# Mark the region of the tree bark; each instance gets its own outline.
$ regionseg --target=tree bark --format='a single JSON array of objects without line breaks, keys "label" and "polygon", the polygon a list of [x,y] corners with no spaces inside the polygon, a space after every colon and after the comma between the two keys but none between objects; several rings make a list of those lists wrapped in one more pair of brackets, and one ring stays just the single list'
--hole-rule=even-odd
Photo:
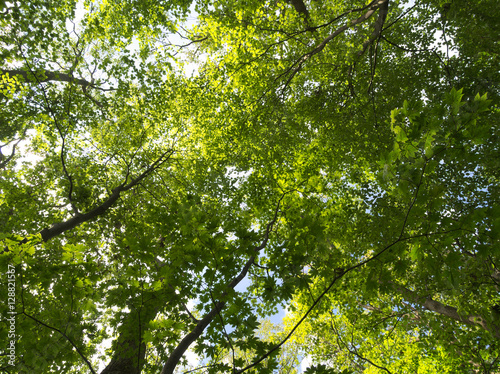
[{"label": "tree bark", "polygon": [[390,282],[392,288],[398,292],[409,302],[417,304],[429,310],[452,319],[471,326],[478,326],[492,333],[496,338],[500,339],[500,326],[496,324],[490,323],[482,316],[478,315],[463,315],[458,312],[457,308],[446,305],[431,298],[430,296],[426,297],[420,295],[415,292],[393,282]]},{"label": "tree bark", "polygon": [[84,79],[76,78],[71,75],[65,73],[49,71],[44,70],[40,72],[30,72],[25,70],[19,69],[6,69],[0,68],[0,74],[4,74],[8,73],[11,77],[17,75],[23,77],[25,81],[29,82],[34,75],[36,77],[36,81],[40,82],[44,82],[53,81],[73,83],[81,86],[85,89],[94,85],[92,83]]},{"label": "tree bark", "polygon": [[304,15],[307,19],[309,17],[309,13],[307,8],[304,3],[303,0],[290,0],[290,1],[294,7],[297,12]]},{"label": "tree bark", "polygon": [[113,345],[113,357],[101,374],[140,374],[145,361],[146,349],[146,345],[142,339],[142,335],[147,329],[148,323],[154,319],[159,309],[157,305],[159,303],[154,297],[148,301],[137,311],[132,310],[123,323],[119,328],[119,335]]},{"label": "tree bark", "polygon": [[377,39],[380,37],[388,12],[389,0],[383,0],[378,4],[380,4],[379,9],[379,14],[377,19],[374,24],[374,30],[371,35],[369,39],[364,42],[362,48],[358,53],[358,57],[364,54],[369,45],[373,43]]}]

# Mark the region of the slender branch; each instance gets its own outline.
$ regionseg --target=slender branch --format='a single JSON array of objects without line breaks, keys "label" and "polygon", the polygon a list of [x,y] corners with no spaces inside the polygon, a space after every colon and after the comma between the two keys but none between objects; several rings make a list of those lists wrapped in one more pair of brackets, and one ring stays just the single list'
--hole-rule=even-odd
[{"label": "slender branch", "polygon": [[342,271],[336,275],[330,284],[320,295],[313,303],[299,321],[295,325],[282,341],[276,345],[270,350],[265,354],[251,364],[240,370],[236,372],[238,374],[242,373],[252,368],[269,357],[272,353],[281,348],[282,345],[293,335],[296,330],[309,315],[316,306],[322,299],[330,290],[336,282],[339,279],[346,273]]},{"label": "slender branch", "polygon": [[[186,312],[191,320],[195,323],[199,323],[200,322],[191,312],[187,306],[183,301],[180,301],[181,305],[182,303],[183,308]],[[168,284],[169,288],[173,290],[175,294],[175,292],[176,290],[174,286],[170,284]],[[158,258],[157,261],[159,261]],[[160,279],[163,280],[163,278]]]},{"label": "slender branch", "polygon": [[199,43],[204,41],[208,39],[208,36],[204,37],[203,37],[196,39],[192,40],[189,42],[185,44],[180,45],[174,44],[169,44],[172,46],[179,48],[179,49],[187,47],[195,43]]},{"label": "slender branch", "polygon": [[71,345],[77,352],[84,361],[89,368],[92,374],[96,374],[90,362],[78,347],[72,340],[71,338],[67,336],[64,332],[55,327],[49,325],[28,314],[25,310],[24,297],[24,287],[21,287],[22,314],[30,319],[41,325],[62,335]]},{"label": "slender branch", "polygon": [[320,302],[326,294],[328,294],[338,280],[342,278],[346,274],[355,270],[376,259],[389,250],[398,243],[415,238],[422,235],[403,237],[405,231],[408,218],[417,198],[420,186],[422,183],[427,163],[422,167],[422,173],[413,198],[406,212],[399,237],[391,243],[386,246],[374,255],[346,269],[341,268],[335,269],[334,273],[335,275],[328,286],[314,301],[312,305],[308,308],[306,312],[294,326],[282,341],[275,346],[265,354],[251,364],[240,370],[236,373],[238,374],[242,373],[254,367],[271,355],[275,351],[279,349],[293,335],[296,330],[303,322]]},{"label": "slender branch", "polygon": [[[198,323],[199,321],[191,312],[185,303],[181,300],[180,302],[191,320],[195,323]],[[159,269],[167,265],[167,264],[162,261],[157,257],[155,257],[155,261],[156,263],[155,265],[157,269]],[[172,284],[168,283],[166,283],[169,288],[175,293],[176,293],[176,289]],[[160,239],[160,246],[165,246],[162,243],[164,239],[162,236]],[[165,281],[164,277],[161,277],[159,281],[164,282]]]},{"label": "slender branch", "polygon": [[351,345],[353,346],[354,350],[350,349],[347,343],[342,340],[341,335],[337,328],[336,328],[333,316],[331,316],[330,325],[336,336],[338,345],[340,346],[342,344],[347,351],[351,354],[368,363],[382,370],[385,370],[387,373],[392,374],[388,369],[382,366],[375,364],[374,362],[367,358],[361,355],[356,347],[353,343],[351,338]]},{"label": "slender branch", "polygon": [[23,137],[19,138],[12,146],[12,148],[11,152],[9,156],[4,156],[1,151],[1,148],[8,144],[8,143],[2,146],[0,146],[0,169],[1,169],[5,168],[8,163],[12,160],[15,155],[16,148],[23,139],[24,135],[23,133]]},{"label": "slender branch", "polygon": [[388,25],[384,27],[382,31],[384,31],[389,28],[391,27],[398,22],[404,17],[417,6],[418,2],[404,11],[392,22]]},{"label": "slender branch", "polygon": [[[319,295],[301,318],[294,326],[284,339],[256,361],[244,368],[238,371],[237,374],[242,373],[250,369],[269,357],[272,353],[280,348],[293,335],[296,330],[303,322],[320,302],[325,295],[328,294],[336,282],[345,275],[350,272],[365,265],[366,264],[373,261],[397,244],[404,241],[410,240],[424,235],[418,235],[402,238],[401,237],[385,247],[373,256],[346,269],[340,269],[342,268],[335,269],[335,275],[328,287]],[[409,209],[411,209],[413,205],[411,205]],[[404,231],[403,227],[402,233]]]},{"label": "slender branch", "polygon": [[85,356],[81,351],[69,337],[62,331],[57,328],[54,327],[44,323],[36,318],[28,314],[24,311],[23,310],[23,314],[27,317],[31,319],[41,325],[62,335],[73,347],[85,362],[88,367],[93,374],[96,374],[91,364]]},{"label": "slender branch", "polygon": [[413,49],[404,47],[389,40],[385,37],[382,35],[380,35],[381,39],[392,45],[397,48],[407,52],[416,53],[422,52],[427,53],[429,53],[436,57],[439,61],[442,67],[444,68],[448,82],[449,85],[452,86],[451,78],[452,76],[449,67],[443,60],[440,55],[439,55],[435,49]]},{"label": "slender branch", "polygon": [[203,366],[196,368],[183,372],[183,374],[187,374],[190,373],[204,369],[211,368],[211,367],[215,367],[217,365],[207,365]]}]

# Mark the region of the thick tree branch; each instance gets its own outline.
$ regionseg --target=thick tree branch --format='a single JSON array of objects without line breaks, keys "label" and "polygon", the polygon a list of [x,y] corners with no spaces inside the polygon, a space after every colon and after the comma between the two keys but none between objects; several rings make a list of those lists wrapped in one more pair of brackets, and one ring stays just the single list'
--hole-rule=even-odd
[{"label": "thick tree branch", "polygon": [[[198,339],[206,328],[226,305],[226,301],[217,301],[212,309],[200,320],[192,331],[185,336],[170,355],[161,372],[161,374],[173,374],[178,363],[190,345]],[[222,298],[226,297],[229,290],[234,289],[246,275],[253,264],[257,255],[267,244],[269,239],[269,235],[277,219],[280,205],[286,193],[284,193],[277,204],[272,221],[268,223],[264,236],[264,238],[260,245],[253,249],[253,254],[245,264],[238,275],[231,280],[226,286],[227,291],[222,294]]]},{"label": "thick tree branch", "polygon": [[309,13],[307,8],[303,1],[304,0],[289,0],[294,7],[297,12],[303,15],[307,18],[309,17]]},{"label": "thick tree branch", "polygon": [[34,78],[37,83],[53,81],[60,82],[64,82],[73,83],[81,86],[84,91],[88,88],[94,88],[98,89],[102,91],[110,91],[115,90],[111,88],[109,89],[100,88],[93,83],[81,78],[76,78],[72,75],[60,72],[56,72],[50,71],[45,70],[40,72],[32,72],[20,69],[8,69],[0,68],[0,75],[9,74],[9,76],[22,76],[26,82],[30,81]]},{"label": "thick tree branch", "polygon": [[388,12],[389,0],[383,1],[379,8],[379,14],[377,19],[374,25],[374,30],[371,35],[363,44],[362,49],[358,52],[358,56],[363,55],[370,44],[371,44],[380,37]]},{"label": "thick tree branch", "polygon": [[419,305],[429,310],[452,319],[471,326],[478,326],[492,333],[496,338],[500,339],[500,326],[487,322],[486,319],[479,315],[463,315],[458,312],[457,308],[446,305],[433,299],[429,296],[421,296],[416,292],[409,289],[394,282],[389,282],[390,286],[404,297],[408,301]]},{"label": "thick tree branch", "polygon": [[384,21],[387,14],[388,0],[375,0],[367,6],[369,10],[358,18],[349,22],[336,30],[328,36],[319,44],[315,48],[309,52],[305,54],[290,67],[283,75],[285,75],[290,72],[290,75],[285,86],[288,85],[295,75],[302,67],[304,63],[323,50],[329,42],[342,33],[348,29],[360,24],[364,22],[372,16],[379,7],[382,11],[385,7],[385,14],[383,17]]},{"label": "thick tree branch", "polygon": [[126,191],[135,186],[145,178],[153,171],[160,167],[163,163],[167,161],[173,153],[173,150],[169,150],[164,153],[141,174],[138,177],[134,178],[126,185],[126,181],[112,190],[112,192],[104,202],[92,210],[86,213],[76,215],[66,221],[61,222],[54,224],[49,228],[45,228],[40,232],[43,241],[47,241],[57,236],[66,231],[70,230],[83,223],[92,220],[105,213],[119,198],[121,193]]}]

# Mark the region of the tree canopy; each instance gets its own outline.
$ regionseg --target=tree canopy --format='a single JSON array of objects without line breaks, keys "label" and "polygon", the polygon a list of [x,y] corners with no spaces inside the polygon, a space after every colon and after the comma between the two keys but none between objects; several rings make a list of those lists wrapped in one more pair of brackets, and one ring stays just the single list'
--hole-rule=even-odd
[{"label": "tree canopy", "polygon": [[[500,208],[499,95],[500,9],[496,0],[339,0],[212,0],[85,0],[0,1],[0,264],[2,280],[0,369],[7,373],[87,373],[118,374],[202,372],[207,373],[299,373],[299,361],[306,356],[312,363],[305,373],[500,373]],[[282,323],[276,326],[265,320],[282,309],[287,313]],[[199,366],[186,360],[188,349],[200,357]]]}]

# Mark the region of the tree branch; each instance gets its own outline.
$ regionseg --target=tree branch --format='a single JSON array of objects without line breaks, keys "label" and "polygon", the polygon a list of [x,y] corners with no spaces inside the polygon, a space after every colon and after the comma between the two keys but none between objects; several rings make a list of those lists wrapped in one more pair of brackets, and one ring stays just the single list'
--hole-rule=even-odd
[{"label": "tree branch", "polygon": [[[198,323],[192,331],[185,336],[170,355],[161,372],[161,374],[173,374],[178,363],[191,344],[199,338],[205,329],[225,306],[227,301],[217,301],[214,306]],[[261,250],[266,247],[269,239],[269,235],[277,219],[280,205],[282,200],[286,194],[286,191],[280,199],[276,207],[272,221],[268,223],[263,240],[259,246],[255,247],[253,251],[254,253],[245,264],[238,275],[229,282],[226,287],[227,291],[222,294],[222,298],[225,297],[230,289],[234,289],[246,275],[254,262],[256,257]]]},{"label": "tree branch", "polygon": [[22,76],[27,83],[32,80],[34,76],[37,83],[47,82],[52,81],[73,83],[81,86],[84,91],[88,88],[93,88],[98,89],[102,91],[113,91],[113,88],[107,89],[101,88],[97,86],[93,83],[81,78],[76,78],[71,75],[66,73],[49,71],[45,70],[38,72],[33,72],[20,69],[8,69],[0,68],[0,75],[9,74],[9,76]]},{"label": "tree branch", "polygon": [[74,215],[73,217],[65,221],[53,224],[50,228],[43,229],[40,233],[44,242],[46,242],[66,231],[70,230],[83,223],[98,217],[106,212],[119,198],[121,193],[130,189],[136,185],[145,178],[153,171],[160,167],[163,163],[167,161],[173,153],[173,150],[169,150],[164,153],[143,172],[137,177],[132,179],[130,183],[126,184],[126,181],[112,190],[112,192],[103,203],[87,213]]},{"label": "tree branch", "polygon": [[452,319],[471,326],[478,326],[492,333],[496,338],[500,339],[500,326],[487,322],[486,319],[479,315],[462,315],[458,312],[457,308],[446,305],[438,301],[434,300],[429,296],[420,296],[418,293],[396,283],[392,281],[388,283],[393,289],[399,293],[408,301],[419,305],[429,310]]},{"label": "tree branch", "polygon": [[[330,326],[332,330],[335,334],[336,335],[337,343],[339,346],[339,348],[342,344],[346,350],[352,355],[356,356],[357,357],[363,361],[367,362],[373,366],[385,371],[390,374],[393,374],[388,369],[382,366],[376,364],[371,360],[364,356],[360,354],[358,349],[357,349],[355,344],[352,344],[352,340],[351,343],[353,349],[350,349],[348,343],[343,341],[340,333],[336,327],[333,317],[332,315],[331,317]],[[331,311],[330,314],[332,314]]]},{"label": "tree branch", "polygon": [[12,160],[15,155],[16,148],[23,139],[23,137],[20,137],[12,146],[11,154],[8,156],[3,155],[2,151],[1,150],[4,146],[8,144],[8,143],[1,146],[0,147],[0,169],[2,169],[6,167],[8,163]]},{"label": "tree branch", "polygon": [[85,363],[93,374],[96,374],[90,362],[89,361],[75,343],[62,331],[57,328],[54,327],[44,323],[41,321],[23,311],[22,313],[27,317],[32,320],[41,325],[62,335],[72,346],[77,352],[84,361]]},{"label": "tree branch", "polygon": [[[290,75],[285,86],[287,86],[293,78],[302,67],[304,63],[314,56],[322,51],[330,41],[348,29],[353,27],[364,22],[368,19],[374,14],[377,9],[386,7],[389,0],[374,0],[365,8],[369,8],[369,10],[358,18],[349,22],[336,30],[331,34],[327,37],[318,45],[311,51],[305,54],[298,60],[282,75],[286,75],[291,71]],[[387,11],[386,9],[385,15],[387,15]],[[383,18],[385,21],[385,16]]]},{"label": "tree branch", "polygon": [[371,35],[369,39],[366,40],[363,44],[362,50],[357,53],[358,57],[364,54],[369,45],[373,43],[373,42],[380,37],[388,12],[389,0],[383,0],[378,3],[381,3],[379,7],[379,14],[377,19],[374,24],[374,30]]},{"label": "tree branch", "polygon": [[298,13],[303,15],[307,18],[309,17],[309,13],[307,8],[304,3],[303,0],[290,0],[295,9]]},{"label": "tree branch", "polygon": [[22,286],[21,290],[22,314],[28,318],[45,327],[58,333],[64,337],[78,353],[88,367],[92,374],[96,374],[96,373],[88,359],[78,347],[66,333],[55,327],[49,325],[32,316],[25,311],[24,293],[24,289]]},{"label": "tree branch", "polygon": [[342,268],[338,268],[334,270],[334,276],[330,283],[318,297],[314,301],[304,314],[285,337],[285,338],[265,354],[251,364],[238,371],[237,374],[240,374],[252,368],[264,360],[281,347],[294,333],[298,328],[321,301],[325,295],[329,293],[338,280],[348,273],[353,271],[376,259],[389,250],[398,243],[415,238],[413,237],[403,237],[408,217],[415,203],[425,171],[426,164],[423,168],[419,183],[416,189],[414,197],[407,210],[399,237],[394,241],[386,246],[376,254],[346,269]]}]

